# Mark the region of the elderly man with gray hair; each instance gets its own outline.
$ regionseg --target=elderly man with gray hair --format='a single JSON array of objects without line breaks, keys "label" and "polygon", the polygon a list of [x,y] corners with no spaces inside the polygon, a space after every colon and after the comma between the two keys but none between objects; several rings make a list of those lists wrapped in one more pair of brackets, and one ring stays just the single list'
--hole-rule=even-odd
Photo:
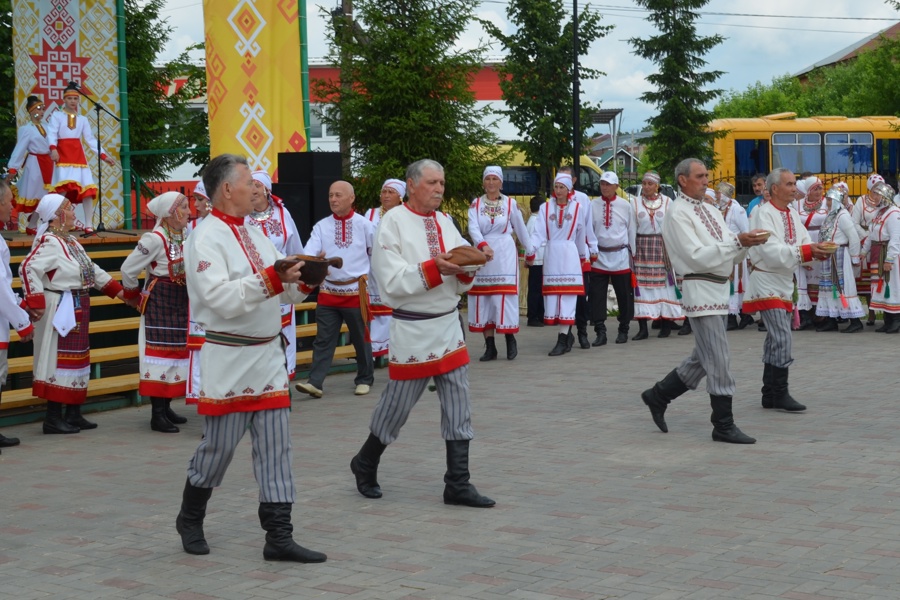
[{"label": "elderly man with gray hair", "polygon": [[387,446],[396,440],[411,411],[432,378],[441,404],[441,433],[446,442],[447,468],[443,498],[445,504],[490,508],[495,502],[479,493],[469,481],[469,444],[473,436],[468,378],[469,357],[459,320],[457,307],[459,295],[472,287],[475,276],[452,261],[451,249],[467,244],[448,216],[438,210],[443,198],[445,183],[443,166],[433,160],[423,159],[410,165],[406,172],[408,203],[384,214],[377,230],[371,266],[378,280],[382,297],[393,309],[393,319],[390,326],[389,381],[374,410],[369,426],[370,434],[350,465],[359,492],[368,499],[382,498],[382,492],[376,476],[380,458]]},{"label": "elderly man with gray hair", "polygon": [[669,431],[663,415],[668,404],[689,389],[696,389],[705,375],[712,409],[712,440],[740,444],[753,444],[756,440],[742,432],[734,422],[732,407],[735,382],[730,372],[730,358],[726,330],[730,288],[729,279],[735,264],[744,258],[748,247],[764,243],[765,233],[758,231],[736,234],[728,228],[720,211],[704,201],[708,180],[707,168],[701,160],[690,158],[678,164],[675,171],[680,190],[663,223],[663,238],[674,270],[682,278],[683,312],[690,320],[695,336],[695,346],[690,356],[662,380],[642,393],[642,399],[649,408],[654,422],[664,432]]}]

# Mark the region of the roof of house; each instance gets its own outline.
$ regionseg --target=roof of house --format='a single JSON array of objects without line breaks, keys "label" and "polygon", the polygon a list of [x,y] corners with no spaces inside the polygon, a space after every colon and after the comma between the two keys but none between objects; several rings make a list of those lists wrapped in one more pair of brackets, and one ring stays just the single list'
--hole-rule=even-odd
[{"label": "roof of house", "polygon": [[820,60],[812,65],[794,74],[793,77],[800,77],[810,72],[819,67],[831,65],[853,59],[861,52],[877,45],[878,38],[883,35],[892,39],[900,36],[900,22],[899,22],[868,36],[833,54]]}]

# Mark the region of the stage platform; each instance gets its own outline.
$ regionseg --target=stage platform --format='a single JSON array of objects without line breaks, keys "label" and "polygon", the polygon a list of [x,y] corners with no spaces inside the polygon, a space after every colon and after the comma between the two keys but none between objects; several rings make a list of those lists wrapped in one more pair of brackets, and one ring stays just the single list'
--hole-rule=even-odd
[{"label": "stage platform", "polygon": [[[143,233],[150,229],[137,229],[135,230],[109,230],[96,233],[87,237],[81,237],[81,233],[75,234],[80,242],[89,253],[105,246],[118,246],[127,245],[134,246]],[[33,244],[34,236],[12,231],[0,231],[0,235],[5,239],[13,256],[23,253],[27,254]]]}]

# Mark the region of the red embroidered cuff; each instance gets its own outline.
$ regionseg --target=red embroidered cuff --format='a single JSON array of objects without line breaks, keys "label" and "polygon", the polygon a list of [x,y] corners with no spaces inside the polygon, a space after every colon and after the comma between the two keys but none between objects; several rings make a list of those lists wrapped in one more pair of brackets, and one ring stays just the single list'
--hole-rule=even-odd
[{"label": "red embroidered cuff", "polygon": [[141,288],[136,288],[131,289],[127,288],[123,288],[125,293],[123,295],[124,299],[129,300],[134,299],[140,297],[141,293]]},{"label": "red embroidered cuff", "polygon": [[811,262],[813,259],[812,249],[810,244],[805,244],[800,247],[801,258],[801,262],[804,263]]},{"label": "red embroidered cuff", "polygon": [[17,173],[17,169],[13,169],[8,169],[8,172],[10,177],[14,177]]},{"label": "red embroidered cuff", "polygon": [[486,241],[481,241],[477,246],[477,247],[479,250],[483,250],[484,247],[488,245]]},{"label": "red embroidered cuff", "polygon": [[46,301],[45,297],[43,293],[38,294],[30,294],[25,297],[25,303],[28,308],[35,309],[46,309]]},{"label": "red embroidered cuff", "polygon": [[17,332],[20,338],[31,334],[34,330],[33,324],[29,322],[29,325],[23,329],[22,330],[18,330]]},{"label": "red embroidered cuff", "polygon": [[274,265],[272,265],[259,272],[260,275],[266,287],[270,297],[280,295],[284,290],[283,283],[279,278],[275,270]]},{"label": "red embroidered cuff", "polygon": [[307,295],[307,296],[312,293],[315,289],[316,288],[308,286],[304,283],[299,281],[298,286],[301,292]]},{"label": "red embroidered cuff", "polygon": [[49,148],[51,150],[56,150],[57,148],[57,146],[55,145],[50,145]]},{"label": "red embroidered cuff", "polygon": [[464,284],[468,284],[474,281],[475,273],[463,273],[455,275],[458,281]]},{"label": "red embroidered cuff", "polygon": [[118,281],[114,280],[110,280],[100,291],[105,295],[111,298],[116,298],[120,292],[123,292],[123,287]]},{"label": "red embroidered cuff", "polygon": [[419,265],[422,276],[426,289],[432,289],[443,283],[443,279],[434,259],[427,260]]},{"label": "red embroidered cuff", "polygon": [[525,260],[528,262],[533,262],[536,258],[536,254],[530,254],[532,255],[527,255],[525,256]]}]

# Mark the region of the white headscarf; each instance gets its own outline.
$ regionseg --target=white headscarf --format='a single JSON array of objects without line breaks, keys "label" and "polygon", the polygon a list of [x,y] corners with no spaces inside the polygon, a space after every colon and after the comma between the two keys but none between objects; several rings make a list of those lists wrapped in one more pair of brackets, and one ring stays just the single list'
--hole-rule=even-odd
[{"label": "white headscarf", "polygon": [[164,218],[173,215],[182,201],[186,201],[186,199],[181,193],[174,191],[168,191],[152,199],[147,205],[148,210],[157,218],[157,224],[161,223]]},{"label": "white headscarf", "polygon": [[573,183],[572,176],[567,173],[559,173],[554,180],[554,184],[559,183],[563,184],[570,192],[573,188]]},{"label": "white headscarf", "polygon": [[252,178],[256,181],[258,181],[263,184],[266,189],[270,192],[272,191],[272,179],[266,171],[261,170],[257,170],[252,173]]},{"label": "white headscarf", "polygon": [[502,168],[499,166],[488,166],[484,168],[482,180],[484,180],[488,175],[493,175],[499,178],[502,183],[504,179]]},{"label": "white headscarf", "polygon": [[402,180],[396,179],[387,179],[382,186],[382,190],[385,188],[390,188],[395,190],[399,195],[401,199],[405,196],[406,192],[406,184]]},{"label": "white headscarf", "polygon": [[66,200],[64,196],[54,193],[43,196],[36,207],[36,211],[40,217],[41,223],[36,231],[35,242],[48,230],[50,221],[57,218],[57,212]]},{"label": "white headscarf", "polygon": [[205,186],[202,180],[200,180],[195,187],[193,192],[195,196],[200,195],[207,199],[210,198],[209,197],[206,191]]}]

